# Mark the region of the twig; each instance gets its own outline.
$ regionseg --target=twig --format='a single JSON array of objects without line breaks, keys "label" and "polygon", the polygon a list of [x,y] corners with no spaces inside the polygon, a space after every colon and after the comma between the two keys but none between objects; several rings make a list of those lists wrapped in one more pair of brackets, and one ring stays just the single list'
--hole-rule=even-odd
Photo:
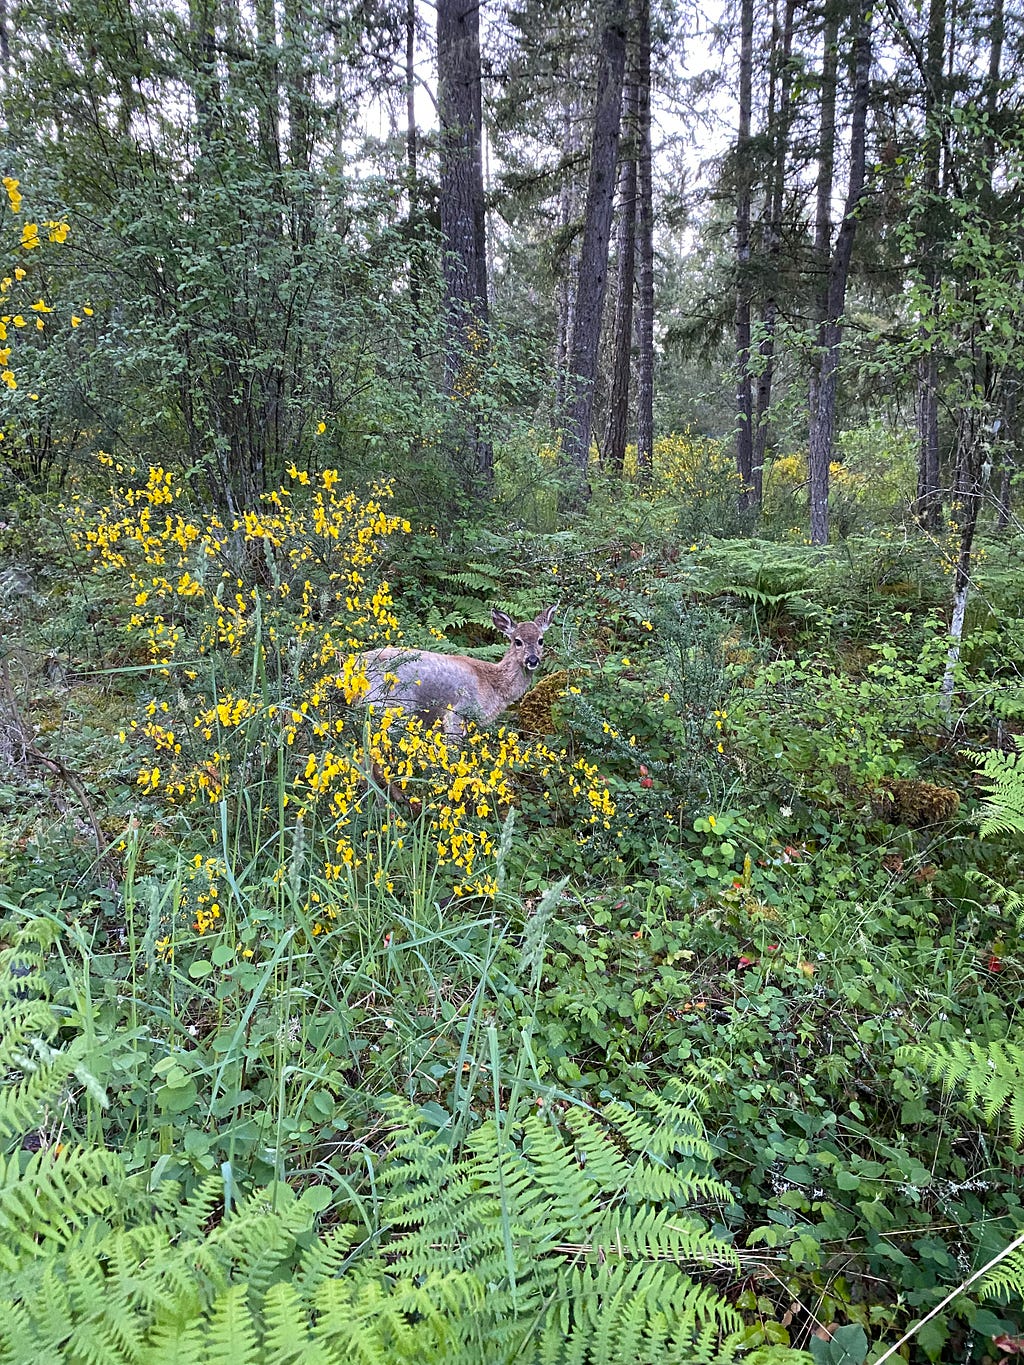
[{"label": "twig", "polygon": [[874,1365],[883,1365],[929,1321],[936,1316],[951,1302],[1000,1262],[1024,1244],[1024,1232],[1011,1243],[993,1257],[983,1266],[953,1290],[923,1318],[912,1327],[876,1361]]}]

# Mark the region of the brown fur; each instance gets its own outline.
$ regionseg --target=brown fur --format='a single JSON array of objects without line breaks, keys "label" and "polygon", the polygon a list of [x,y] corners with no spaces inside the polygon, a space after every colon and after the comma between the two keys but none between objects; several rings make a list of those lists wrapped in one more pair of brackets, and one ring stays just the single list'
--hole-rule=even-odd
[{"label": "brown fur", "polygon": [[510,639],[509,650],[498,664],[464,655],[449,655],[431,651],[389,647],[366,653],[360,658],[371,685],[361,702],[399,705],[431,722],[441,720],[447,733],[461,734],[468,719],[487,726],[526,692],[543,656],[543,638],[557,609],[553,606],[542,611],[533,621],[515,623],[505,612],[492,611],[493,624]]}]

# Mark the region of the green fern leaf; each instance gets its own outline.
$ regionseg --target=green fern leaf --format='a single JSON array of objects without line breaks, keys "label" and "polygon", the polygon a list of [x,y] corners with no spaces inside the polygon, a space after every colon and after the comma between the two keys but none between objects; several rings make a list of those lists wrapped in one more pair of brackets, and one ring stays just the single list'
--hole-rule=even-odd
[{"label": "green fern leaf", "polygon": [[220,1295],[214,1304],[207,1331],[205,1365],[256,1365],[257,1360],[255,1327],[247,1302],[247,1285],[238,1283]]}]

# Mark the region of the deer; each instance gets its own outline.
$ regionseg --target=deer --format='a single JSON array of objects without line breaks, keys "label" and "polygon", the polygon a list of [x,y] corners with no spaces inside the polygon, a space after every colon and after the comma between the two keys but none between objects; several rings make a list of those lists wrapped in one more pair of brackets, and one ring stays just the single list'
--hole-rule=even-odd
[{"label": "deer", "polygon": [[362,705],[384,702],[420,715],[429,725],[440,720],[446,734],[454,738],[462,737],[468,720],[488,726],[526,692],[543,657],[543,638],[554,617],[557,605],[543,609],[532,621],[516,622],[505,611],[492,610],[492,622],[511,642],[501,662],[494,663],[473,657],[397,647],[385,647],[362,654],[359,660],[370,684],[360,699]]}]

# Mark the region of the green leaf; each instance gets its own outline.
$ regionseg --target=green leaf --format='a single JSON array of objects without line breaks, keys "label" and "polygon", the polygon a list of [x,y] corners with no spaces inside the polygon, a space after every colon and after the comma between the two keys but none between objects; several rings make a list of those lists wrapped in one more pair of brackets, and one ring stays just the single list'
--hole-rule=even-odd
[{"label": "green leaf", "polygon": [[825,1341],[813,1337],[809,1343],[811,1352],[817,1365],[863,1365],[868,1349],[868,1340],[863,1328],[858,1324],[848,1324],[834,1330],[831,1340]]}]

